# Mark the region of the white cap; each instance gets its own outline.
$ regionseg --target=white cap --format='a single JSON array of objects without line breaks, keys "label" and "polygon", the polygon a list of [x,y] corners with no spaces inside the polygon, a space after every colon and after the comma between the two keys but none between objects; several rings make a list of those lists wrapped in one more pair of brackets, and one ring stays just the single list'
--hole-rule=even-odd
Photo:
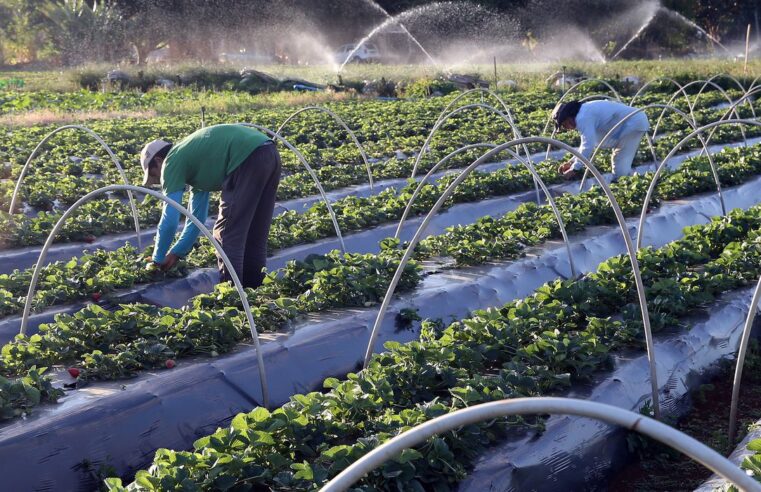
[{"label": "white cap", "polygon": [[160,178],[149,175],[149,167],[152,160],[156,154],[167,146],[171,146],[171,143],[161,139],[157,139],[150,142],[143,147],[140,156],[141,165],[144,171],[144,179],[142,185],[143,187],[154,185],[160,183]]}]

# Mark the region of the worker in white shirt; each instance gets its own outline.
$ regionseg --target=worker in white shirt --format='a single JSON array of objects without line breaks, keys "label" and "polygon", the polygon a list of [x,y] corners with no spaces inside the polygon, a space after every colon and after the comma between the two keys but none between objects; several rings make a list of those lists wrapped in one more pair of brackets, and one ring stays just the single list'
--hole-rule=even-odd
[{"label": "worker in white shirt", "polygon": [[[581,138],[579,153],[589,159],[604,137],[620,122],[629,115],[637,111],[637,109],[618,102],[606,100],[596,100],[584,102],[572,101],[558,105],[552,115],[558,130],[577,130]],[[602,148],[612,148],[612,171],[614,182],[621,176],[631,174],[633,161],[639,147],[642,138],[651,127],[645,112],[640,112],[623,122],[602,144]],[[575,179],[586,166],[576,157],[558,167],[558,171],[566,180]]]}]

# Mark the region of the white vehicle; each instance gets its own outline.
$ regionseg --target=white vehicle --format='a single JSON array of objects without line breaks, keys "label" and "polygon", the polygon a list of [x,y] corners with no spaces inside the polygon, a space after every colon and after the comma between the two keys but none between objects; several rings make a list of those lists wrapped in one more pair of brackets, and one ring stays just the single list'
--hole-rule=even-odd
[{"label": "white vehicle", "polygon": [[273,62],[273,58],[266,54],[245,51],[245,49],[237,52],[224,52],[219,55],[219,61],[222,63],[237,63],[260,64],[269,64]]},{"label": "white vehicle", "polygon": [[381,55],[379,50],[375,44],[370,43],[366,43],[355,50],[357,44],[347,44],[340,47],[334,55],[334,58],[337,63],[344,63],[351,54],[351,59],[347,62],[379,62],[381,59]]}]

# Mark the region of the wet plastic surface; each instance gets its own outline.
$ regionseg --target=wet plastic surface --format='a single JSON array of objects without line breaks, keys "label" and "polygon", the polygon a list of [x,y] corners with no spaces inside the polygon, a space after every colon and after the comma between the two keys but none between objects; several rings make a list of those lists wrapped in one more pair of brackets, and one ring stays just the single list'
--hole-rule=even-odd
[{"label": "wet plastic surface", "polygon": [[[531,435],[509,441],[488,451],[478,460],[472,473],[460,484],[459,491],[511,491],[604,490],[608,471],[624,464],[628,457],[625,430],[592,419],[567,416],[551,416],[546,422],[546,431],[539,438]],[[707,312],[687,323],[692,329],[682,333],[656,338],[655,350],[663,411],[668,415],[680,415],[687,410],[686,399],[688,394],[699,386],[722,358],[730,356],[737,350],[753,288],[747,288],[726,295]],[[589,388],[578,388],[564,396],[594,400],[637,412],[651,395],[647,357],[643,351],[629,357],[617,357],[614,371],[602,377]]]},{"label": "wet plastic surface", "polygon": [[[135,233],[126,233],[100,236],[94,243],[66,243],[54,244],[48,252],[47,262],[66,261],[73,257],[77,257],[88,251],[97,249],[114,250],[128,242],[136,247],[137,243]],[[41,247],[32,246],[18,249],[0,251],[0,273],[9,273],[16,269],[32,267],[37,261]],[[364,197],[377,193],[384,189],[400,187],[406,185],[406,179],[376,181],[374,191],[367,185],[358,185],[325,193],[331,201],[351,195]],[[280,214],[287,210],[302,212],[321,199],[318,195],[277,203],[274,214]],[[144,245],[151,245],[155,234],[155,226],[141,231],[141,237]],[[685,153],[677,156],[669,162],[669,167],[674,168],[689,156],[700,154],[699,150]],[[494,171],[505,166],[506,162],[481,165],[480,171]],[[712,145],[708,148],[712,152],[717,152],[726,147],[742,146],[742,143]],[[523,201],[534,199],[536,194],[532,191],[523,193]],[[535,162],[539,161],[545,156],[545,152],[531,155]],[[459,170],[447,170],[432,175],[436,178]],[[634,169],[640,172],[646,169],[652,169],[652,163]],[[562,152],[557,151],[549,153],[552,158],[561,157]],[[760,137],[747,140],[750,145],[761,141]],[[206,224],[212,227],[214,219],[210,219]],[[567,185],[569,189],[573,188],[572,183]],[[517,164],[514,159],[508,163]],[[337,246],[339,241],[333,241]],[[416,179],[423,178],[419,175]]]},{"label": "wet plastic surface", "polygon": [[[43,406],[25,420],[18,420],[0,428],[0,460],[7,469],[26,471],[7,475],[9,490],[72,490],[91,487],[90,476],[77,465],[86,459],[95,466],[110,465],[120,474],[128,475],[149,462],[158,446],[185,450],[197,438],[228,422],[236,412],[249,410],[259,403],[260,391],[253,347],[243,345],[233,354],[214,359],[180,360],[176,369],[145,374],[138,378],[117,383],[95,384],[72,392],[58,405]],[[382,326],[381,341],[393,340],[406,341],[418,338],[418,332],[399,330],[394,316],[404,307],[418,308],[421,316],[448,319],[467,315],[471,310],[500,305],[510,300],[528,295],[544,282],[569,274],[565,246],[555,242],[533,250],[522,260],[468,269],[446,271],[426,277],[421,288],[393,301]],[[377,307],[318,314],[299,324],[292,334],[265,335],[263,347],[273,405],[283,404],[293,394],[318,389],[325,377],[342,375],[359,369]],[[708,217],[720,213],[716,196],[705,196],[679,204],[667,204],[649,218],[645,243],[659,246],[680,237],[683,225],[708,222]],[[602,226],[573,239],[572,251],[579,271],[591,271],[606,258],[625,250],[619,230]],[[727,193],[728,204],[733,207],[755,203],[760,179]],[[65,371],[61,370],[58,376],[70,382]]]}]

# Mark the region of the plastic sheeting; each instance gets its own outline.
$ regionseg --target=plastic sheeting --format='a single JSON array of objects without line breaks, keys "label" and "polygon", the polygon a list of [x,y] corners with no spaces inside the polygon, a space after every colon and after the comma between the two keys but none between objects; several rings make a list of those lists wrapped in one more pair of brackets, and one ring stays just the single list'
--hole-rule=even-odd
[{"label": "plastic sheeting", "polygon": [[[53,245],[48,252],[47,262],[65,261],[96,249],[115,250],[127,243],[137,246],[137,241],[134,232],[100,236],[94,243],[65,243]],[[9,273],[16,269],[28,268],[34,265],[39,257],[40,246],[32,246],[18,249],[0,251],[0,273]],[[407,179],[393,179],[375,182],[373,191],[369,185],[359,185],[332,191],[326,194],[331,202],[350,195],[364,197],[377,193],[385,189],[402,187],[407,184]],[[279,202],[275,209],[275,216],[287,210],[294,210],[301,213],[322,199],[318,194],[308,197]],[[485,164],[478,169],[482,171],[492,172],[503,167],[507,164],[517,165],[517,161],[514,159],[504,162]],[[674,157],[669,163],[669,168],[675,168],[688,157],[699,154],[701,151],[691,151]],[[141,238],[144,245],[150,245],[155,235],[155,228],[141,229]],[[709,152],[717,152],[726,147],[735,147],[743,145],[743,143],[713,145],[709,147]],[[535,199],[534,191],[520,194],[521,202]],[[436,179],[458,170],[446,170],[434,174],[431,178]],[[653,169],[653,163],[635,168],[638,172]],[[537,163],[546,155],[542,152],[531,156]],[[555,158],[562,156],[561,151],[550,152],[550,157]],[[748,145],[761,142],[761,137],[748,140]],[[212,227],[214,220],[209,218],[207,225]],[[571,183],[566,191],[574,191]],[[415,180],[420,180],[423,176],[417,176]],[[336,239],[334,249],[339,244]]]},{"label": "plastic sheeting", "polygon": [[[0,460],[6,469],[18,471],[4,477],[7,490],[72,490],[92,487],[91,477],[79,466],[85,459],[96,467],[103,465],[113,466],[118,474],[128,475],[147,464],[158,447],[185,449],[196,439],[227,423],[235,413],[249,410],[261,401],[254,348],[243,344],[235,353],[214,359],[180,360],[174,370],[144,374],[132,380],[93,384],[69,393],[60,404],[41,407],[25,420],[17,420],[0,428]],[[416,308],[423,317],[447,319],[466,316],[471,310],[498,305],[530,294],[543,283],[569,273],[565,246],[555,242],[530,251],[527,257],[514,262],[443,272],[427,277],[419,289],[393,301],[380,333],[381,341],[396,340],[404,342],[419,337],[416,331],[402,329],[396,325],[395,316],[402,308]],[[324,313],[311,316],[297,326],[292,334],[264,335],[263,350],[273,406],[285,403],[291,395],[317,389],[326,377],[341,376],[360,368],[370,331],[377,308]],[[708,222],[708,217],[720,213],[716,196],[705,196],[680,204],[667,204],[649,218],[645,244],[662,245],[681,236],[682,226]],[[601,261],[625,250],[619,230],[600,226],[573,240],[572,251],[580,271],[593,271]],[[726,193],[730,207],[746,206],[756,201],[760,179]],[[71,381],[62,369],[56,374],[63,381]],[[663,364],[669,364],[665,351]]]},{"label": "plastic sheeting", "polygon": [[[546,429],[540,437],[530,436],[512,440],[488,451],[478,460],[472,473],[459,487],[459,491],[544,491],[605,489],[606,472],[625,463],[628,457],[625,430],[592,419],[567,416],[551,416],[546,423]],[[722,358],[730,356],[737,350],[753,289],[747,288],[726,295],[706,313],[701,313],[687,326],[693,326],[688,332],[658,337],[655,348],[663,411],[669,415],[679,415],[687,409],[686,400],[690,391],[697,389]],[[594,383],[591,388],[577,388],[566,396],[588,399],[636,411],[651,397],[647,356],[643,351],[634,355],[617,357],[615,370]]]},{"label": "plastic sheeting", "polygon": [[[732,462],[740,466],[745,458],[755,455],[756,452],[747,450],[747,444],[756,439],[761,439],[761,420],[760,420],[751,425],[751,430],[730,455],[728,459]],[[730,485],[725,479],[714,474],[705,482],[694,491],[697,492],[708,492],[723,491]],[[727,407],[731,403],[727,400]],[[757,328],[758,324],[753,327]]]}]

